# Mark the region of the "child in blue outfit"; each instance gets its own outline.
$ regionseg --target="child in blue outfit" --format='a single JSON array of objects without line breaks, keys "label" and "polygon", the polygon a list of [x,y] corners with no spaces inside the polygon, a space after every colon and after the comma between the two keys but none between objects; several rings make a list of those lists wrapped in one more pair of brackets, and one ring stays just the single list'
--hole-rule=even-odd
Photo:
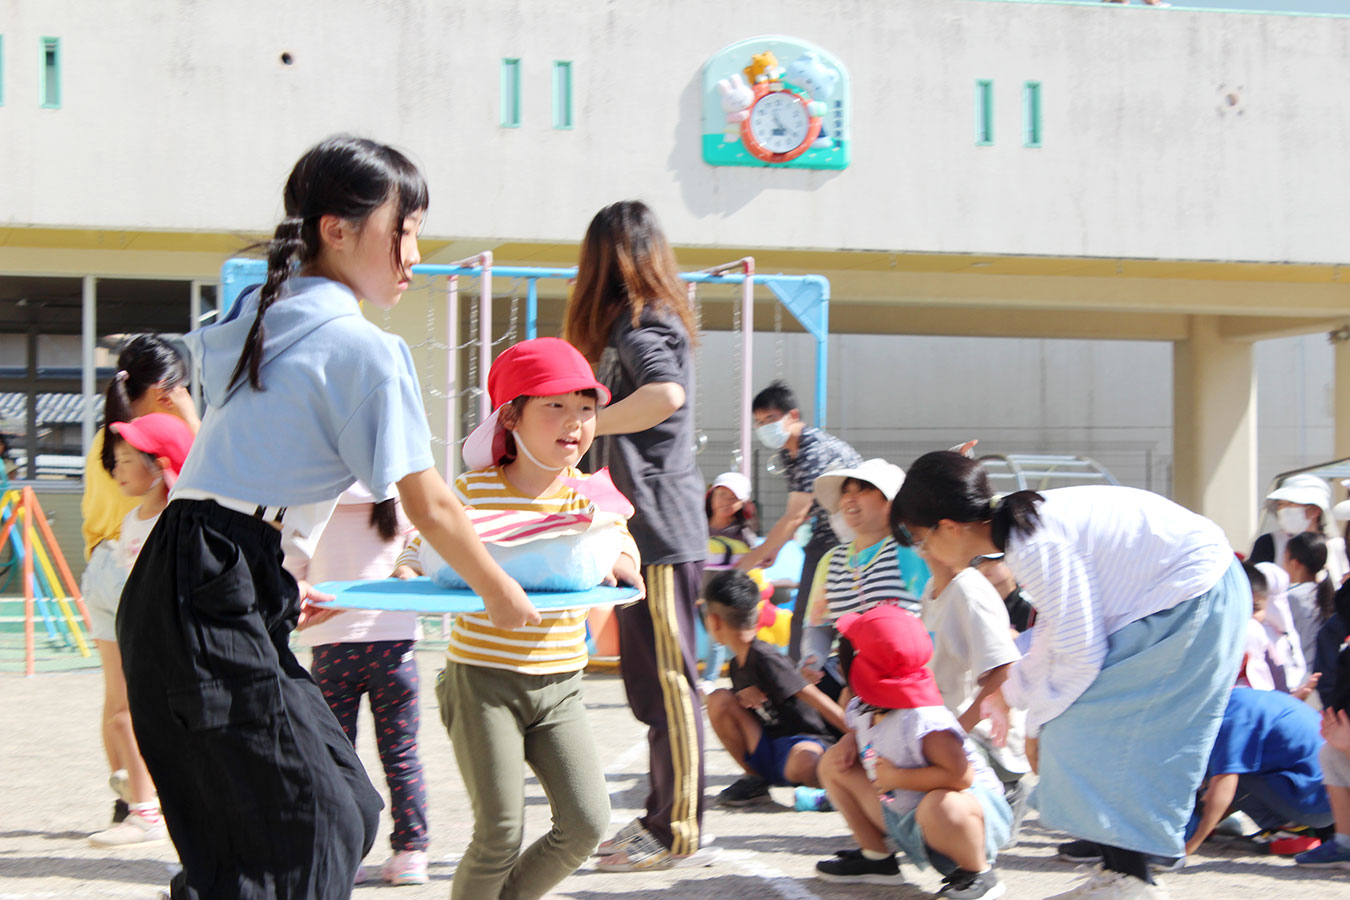
[{"label": "child in blue outfit", "polygon": [[1291,822],[1320,830],[1333,823],[1319,756],[1323,743],[1318,714],[1305,703],[1284,692],[1237,687],[1231,692],[1209,761],[1203,798],[1192,817],[1185,850],[1192,855],[1232,807],[1246,813],[1263,829],[1277,829]]},{"label": "child in blue outfit", "polygon": [[938,896],[952,900],[994,900],[1006,891],[990,867],[998,849],[1010,838],[1012,814],[999,781],[943,702],[931,671],[925,667],[932,654],[932,643],[918,618],[896,606],[880,605],[862,614],[852,613],[839,619],[840,661],[854,696],[844,714],[851,731],[821,760],[820,776],[831,802],[844,816],[861,849],[816,864],[818,876],[830,880],[901,883],[898,863],[885,844],[888,837],[921,869],[933,865],[946,876]]}]

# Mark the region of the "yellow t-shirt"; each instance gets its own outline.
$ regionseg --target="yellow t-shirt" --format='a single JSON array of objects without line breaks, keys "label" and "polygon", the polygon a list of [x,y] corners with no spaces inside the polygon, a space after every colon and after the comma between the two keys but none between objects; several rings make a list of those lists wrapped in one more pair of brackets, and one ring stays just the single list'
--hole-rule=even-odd
[{"label": "yellow t-shirt", "polygon": [[[461,614],[454,619],[447,648],[447,659],[454,662],[536,675],[567,673],[585,668],[588,657],[585,636],[588,608],[541,612],[541,623],[513,629],[494,628],[486,613]],[[465,506],[483,510],[526,510],[543,513],[573,512],[587,509],[592,502],[569,487],[564,487],[552,494],[537,498],[526,496],[510,483],[501,467],[466,472],[455,479],[454,490]],[[398,561],[416,569],[421,536],[413,539]],[[627,533],[625,552],[639,561],[638,550]],[[584,479],[589,477],[573,467],[566,472],[566,476]]]},{"label": "yellow t-shirt", "polygon": [[99,429],[92,443],[84,468],[84,491],[81,502],[82,532],[85,544],[85,559],[89,559],[95,547],[102,541],[118,539],[122,522],[129,511],[139,505],[139,498],[126,496],[100,461],[106,429]]}]

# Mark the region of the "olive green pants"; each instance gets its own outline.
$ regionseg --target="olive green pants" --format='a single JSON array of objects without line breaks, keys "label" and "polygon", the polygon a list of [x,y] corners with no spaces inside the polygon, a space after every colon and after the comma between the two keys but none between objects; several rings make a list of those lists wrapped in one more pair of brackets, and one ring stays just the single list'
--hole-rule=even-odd
[{"label": "olive green pants", "polygon": [[[451,900],[532,900],[542,897],[588,858],[603,837],[611,816],[608,793],[582,701],[582,673],[534,675],[449,662],[437,686],[441,716],[453,744],[461,775],[472,804],[475,822],[472,839],[454,874]],[[552,828],[521,853],[525,806],[525,764],[533,770],[550,802]]]}]

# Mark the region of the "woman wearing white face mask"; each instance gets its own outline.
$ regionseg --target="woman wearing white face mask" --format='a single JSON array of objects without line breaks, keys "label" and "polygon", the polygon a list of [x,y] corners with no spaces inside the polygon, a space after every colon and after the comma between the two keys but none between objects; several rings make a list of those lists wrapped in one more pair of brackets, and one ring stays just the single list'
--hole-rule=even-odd
[{"label": "woman wearing white face mask", "polygon": [[[752,407],[757,437],[764,446],[776,452],[775,461],[787,480],[789,492],[786,510],[770,530],[761,544],[743,556],[737,567],[743,571],[772,565],[779,551],[806,521],[811,521],[811,535],[804,549],[804,560],[798,588],[798,598],[805,598],[821,557],[840,541],[832,529],[827,511],[817,503],[814,492],[814,481],[828,470],[859,465],[863,459],[850,445],[834,436],[807,425],[802,419],[794,394],[784,382],[776,381],[753,398]],[[789,652],[794,661],[800,658],[801,614],[793,616]],[[803,599],[795,605],[798,612],[806,606]]]},{"label": "woman wearing white face mask", "polygon": [[1285,479],[1278,489],[1267,496],[1266,500],[1276,519],[1276,530],[1260,535],[1255,541],[1249,558],[1253,563],[1272,562],[1279,566],[1283,558],[1285,547],[1290,537],[1303,532],[1311,531],[1323,536],[1327,543],[1326,570],[1333,586],[1338,587],[1350,572],[1350,562],[1347,558],[1345,541],[1332,530],[1331,489],[1324,479],[1312,474],[1298,474]]}]

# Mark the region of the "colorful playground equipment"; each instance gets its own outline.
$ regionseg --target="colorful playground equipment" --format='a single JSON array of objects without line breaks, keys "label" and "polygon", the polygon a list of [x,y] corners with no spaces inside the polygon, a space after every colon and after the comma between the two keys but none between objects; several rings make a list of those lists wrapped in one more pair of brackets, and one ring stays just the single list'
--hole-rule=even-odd
[{"label": "colorful playground equipment", "polygon": [[[47,642],[56,647],[77,650],[84,658],[91,655],[84,631],[91,626],[88,612],[76,583],[32,488],[12,488],[6,483],[6,489],[0,497],[0,548],[8,544],[11,551],[9,564],[18,569],[23,587],[25,674],[30,676],[36,673],[36,619],[40,617],[45,629]],[[72,601],[84,622],[77,619],[71,606]]]}]

